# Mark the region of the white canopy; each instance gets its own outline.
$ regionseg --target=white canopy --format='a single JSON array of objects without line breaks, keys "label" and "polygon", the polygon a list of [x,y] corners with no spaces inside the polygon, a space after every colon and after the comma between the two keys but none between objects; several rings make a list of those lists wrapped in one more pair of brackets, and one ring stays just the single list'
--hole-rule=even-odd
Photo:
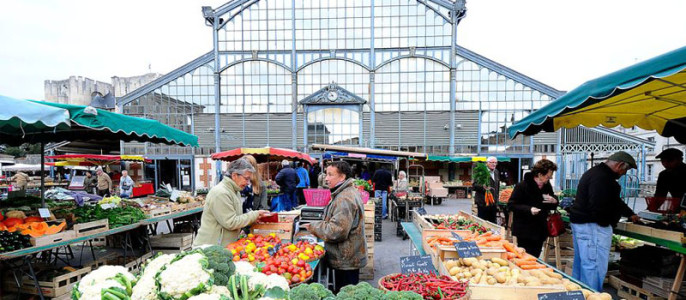
[{"label": "white canopy", "polygon": [[[32,171],[30,172],[36,171],[40,171],[40,169],[41,165],[39,164],[14,164],[16,165],[6,166],[3,167],[3,171],[17,172],[18,171]],[[49,171],[49,166],[44,166],[44,170]]]}]

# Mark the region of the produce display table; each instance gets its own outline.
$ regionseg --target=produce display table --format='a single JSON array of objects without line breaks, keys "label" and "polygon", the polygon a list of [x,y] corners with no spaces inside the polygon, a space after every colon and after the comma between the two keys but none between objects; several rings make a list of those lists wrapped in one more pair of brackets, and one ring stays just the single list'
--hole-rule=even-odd
[{"label": "produce display table", "polygon": [[[641,230],[641,227],[649,228],[650,227],[637,225],[631,226],[625,226],[621,223],[613,230],[615,235],[616,234],[629,237],[664,247],[678,253],[681,258],[680,261],[679,267],[668,298],[670,300],[675,300],[678,296],[677,292],[680,291],[685,271],[686,273],[686,247],[682,244],[678,242],[670,240],[666,240],[661,238],[642,234],[635,232],[634,228]],[[619,229],[624,228],[626,229]]]}]

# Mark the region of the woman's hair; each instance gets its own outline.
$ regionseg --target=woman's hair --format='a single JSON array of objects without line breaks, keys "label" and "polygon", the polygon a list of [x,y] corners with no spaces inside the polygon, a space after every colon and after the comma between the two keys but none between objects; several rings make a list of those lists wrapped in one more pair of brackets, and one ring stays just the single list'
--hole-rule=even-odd
[{"label": "woman's hair", "polygon": [[399,171],[398,179],[399,177],[400,179],[400,175],[402,175],[406,178],[404,179],[407,179],[406,172],[401,170],[402,171]]},{"label": "woman's hair", "polygon": [[327,167],[332,167],[336,168],[339,173],[345,175],[346,179],[348,179],[352,177],[352,169],[349,163],[348,163],[344,161],[333,161],[329,163],[328,162]]},{"label": "woman's hair", "polygon": [[543,175],[547,174],[550,171],[557,171],[557,165],[551,161],[546,159],[542,159],[535,163],[531,171],[532,175],[535,177],[540,174]]},{"label": "woman's hair", "polygon": [[225,173],[225,176],[232,177],[230,176],[234,174],[243,175],[246,171],[249,172],[256,172],[255,168],[251,165],[249,161],[243,158],[234,161],[229,164]]},{"label": "woman's hair", "polygon": [[251,155],[244,155],[241,159],[246,159],[252,166],[252,167],[257,171],[253,172],[252,180],[251,181],[253,194],[257,195],[261,193],[261,180],[262,182],[261,174],[258,167],[256,159]]}]

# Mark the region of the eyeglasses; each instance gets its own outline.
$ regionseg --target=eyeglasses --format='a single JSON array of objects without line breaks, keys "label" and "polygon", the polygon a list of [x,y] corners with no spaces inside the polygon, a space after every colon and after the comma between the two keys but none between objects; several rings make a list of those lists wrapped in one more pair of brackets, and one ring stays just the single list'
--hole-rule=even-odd
[{"label": "eyeglasses", "polygon": [[241,177],[242,177],[247,181],[251,181],[252,179],[252,175],[241,175]]}]

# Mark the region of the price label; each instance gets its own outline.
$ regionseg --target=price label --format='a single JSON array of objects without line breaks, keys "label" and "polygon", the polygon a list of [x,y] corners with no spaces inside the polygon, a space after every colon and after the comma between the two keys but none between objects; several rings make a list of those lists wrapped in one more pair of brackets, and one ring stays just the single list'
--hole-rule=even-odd
[{"label": "price label", "polygon": [[469,242],[461,241],[463,242],[458,242],[454,244],[455,248],[458,253],[459,257],[463,258],[472,257],[478,257],[482,255],[482,254],[477,244],[473,241]]},{"label": "price label", "polygon": [[464,239],[458,234],[454,232],[451,232],[452,236],[460,241],[464,241]]},{"label": "price label", "polygon": [[49,209],[47,208],[39,208],[38,210],[40,217],[46,219],[46,218],[50,218],[51,214]]},{"label": "price label", "polygon": [[577,290],[575,291],[560,292],[550,293],[544,293],[538,294],[538,300],[584,300],[585,298],[581,290]]},{"label": "price label", "polygon": [[419,208],[417,208],[416,211],[419,215],[425,215],[427,214],[427,210],[426,212],[425,208],[421,207]]},{"label": "price label", "polygon": [[439,274],[434,267],[430,256],[406,256],[400,258],[401,273],[406,274],[419,273],[430,274],[428,273]]}]

